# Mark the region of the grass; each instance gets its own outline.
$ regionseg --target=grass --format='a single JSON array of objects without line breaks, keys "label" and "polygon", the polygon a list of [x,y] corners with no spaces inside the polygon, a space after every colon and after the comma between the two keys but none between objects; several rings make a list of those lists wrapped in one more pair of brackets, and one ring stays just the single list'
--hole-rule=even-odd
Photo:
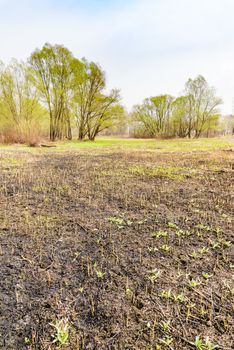
[{"label": "grass", "polygon": [[103,151],[107,152],[113,150],[140,150],[162,152],[184,152],[207,151],[212,151],[234,148],[234,142],[232,138],[213,138],[209,139],[205,138],[195,139],[190,139],[155,140],[153,139],[148,140],[138,139],[111,139],[99,138],[94,142],[90,141],[78,142],[80,141],[58,142],[54,144],[57,147],[45,148],[36,148],[23,145],[22,146],[0,145],[0,149],[12,151],[17,150],[26,151],[32,153],[48,153],[85,150],[92,151]]},{"label": "grass", "polygon": [[99,139],[95,142],[77,142],[59,143],[53,148],[17,146],[0,146],[1,187],[0,185],[0,286],[1,293],[0,348],[12,350],[105,349],[165,350],[169,349],[192,350],[232,349],[234,288],[233,279],[233,219],[232,195],[234,154],[233,139],[217,139],[181,140],[135,140]]}]

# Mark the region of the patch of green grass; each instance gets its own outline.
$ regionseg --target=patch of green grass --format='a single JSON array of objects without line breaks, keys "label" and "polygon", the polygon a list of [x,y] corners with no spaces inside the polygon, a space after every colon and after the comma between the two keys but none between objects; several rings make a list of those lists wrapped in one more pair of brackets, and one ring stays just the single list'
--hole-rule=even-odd
[{"label": "patch of green grass", "polygon": [[131,174],[135,175],[153,177],[158,177],[181,181],[185,178],[186,174],[183,173],[184,169],[180,167],[159,166],[155,167],[143,166],[133,166],[128,169]]},{"label": "patch of green grass", "polygon": [[155,152],[187,152],[210,151],[230,149],[234,147],[234,140],[231,138],[214,138],[210,139],[204,138],[190,140],[186,139],[159,140],[153,139],[120,139],[114,138],[100,137],[95,141],[77,141],[77,140],[62,142],[57,142],[52,145],[57,146],[49,148],[37,147],[29,147],[25,145],[0,145],[0,150],[19,150],[29,152],[33,154],[42,153],[51,153],[80,150],[79,149],[93,151],[104,150],[109,151],[119,149],[123,150],[132,149],[140,150],[142,149]]}]

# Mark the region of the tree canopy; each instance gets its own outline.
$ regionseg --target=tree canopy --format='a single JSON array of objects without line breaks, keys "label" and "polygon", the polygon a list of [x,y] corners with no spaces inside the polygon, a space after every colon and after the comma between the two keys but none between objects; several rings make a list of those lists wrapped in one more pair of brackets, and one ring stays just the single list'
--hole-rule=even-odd
[{"label": "tree canopy", "polygon": [[210,133],[218,128],[220,116],[219,110],[222,100],[216,96],[214,88],[210,86],[204,77],[200,75],[193,79],[187,79],[182,96],[173,97],[169,94],[156,95],[144,99],[143,103],[133,107],[130,119],[121,103],[120,91],[116,89],[107,90],[106,77],[105,73],[99,64],[84,58],[78,59],[64,45],[53,45],[46,43],[43,47],[34,51],[25,63],[14,60],[7,66],[0,62],[0,134],[17,134],[17,141],[25,141],[25,134],[29,135],[41,129],[46,130],[51,141],[66,139],[71,140],[76,133],[78,140],[94,140],[98,134],[102,133],[107,129],[117,128],[127,124],[135,133],[145,137],[198,137],[202,135],[209,136]]}]

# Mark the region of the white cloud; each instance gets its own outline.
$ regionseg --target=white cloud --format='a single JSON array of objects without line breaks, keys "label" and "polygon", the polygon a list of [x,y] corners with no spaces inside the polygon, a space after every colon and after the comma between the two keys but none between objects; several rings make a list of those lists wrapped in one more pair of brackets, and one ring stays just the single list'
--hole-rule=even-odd
[{"label": "white cloud", "polygon": [[232,99],[234,95],[234,23],[232,19],[234,11],[234,0],[131,0],[123,2],[113,1],[114,6],[101,5],[102,1],[96,1],[95,10],[91,11],[84,8],[85,1],[58,1],[0,0],[0,29],[1,33],[0,58],[6,61],[13,57],[20,59],[26,59],[35,47],[42,46],[44,42],[61,43],[65,45],[79,57],[86,56],[88,59],[98,61],[107,73],[109,87],[117,87],[121,89],[124,103],[129,107],[134,104],[142,101],[144,97],[166,92],[176,95],[182,90],[186,80],[199,74],[203,74],[211,85],[216,87],[219,94],[224,100],[223,112],[228,113],[232,112]]}]

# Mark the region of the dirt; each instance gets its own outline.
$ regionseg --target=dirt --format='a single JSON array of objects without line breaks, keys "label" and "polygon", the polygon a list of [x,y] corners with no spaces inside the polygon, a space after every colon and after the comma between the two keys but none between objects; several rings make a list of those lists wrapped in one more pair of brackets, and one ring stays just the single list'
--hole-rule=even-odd
[{"label": "dirt", "polygon": [[[0,223],[0,349],[14,350],[35,349],[58,349],[60,345],[55,341],[55,322],[61,320],[69,326],[69,337],[64,349],[120,350],[127,349],[197,349],[193,344],[197,335],[205,342],[206,337],[220,349],[234,349],[234,282],[233,278],[234,260],[233,203],[234,157],[233,152],[218,151],[214,152],[172,153],[142,151],[118,151],[106,153],[58,153],[37,155],[19,154],[25,161],[19,165],[4,164],[4,157],[9,157],[10,152],[6,152],[1,156]],[[151,172],[142,170],[142,166],[155,170]],[[193,279],[197,282],[197,286],[191,286]],[[169,168],[164,174],[163,167]]]}]

